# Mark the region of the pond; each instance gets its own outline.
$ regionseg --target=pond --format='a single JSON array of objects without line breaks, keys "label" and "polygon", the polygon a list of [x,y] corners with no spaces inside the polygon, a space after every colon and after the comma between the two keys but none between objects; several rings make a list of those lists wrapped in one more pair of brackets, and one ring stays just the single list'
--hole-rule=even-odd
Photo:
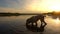
[{"label": "pond", "polygon": [[[27,29],[26,26],[26,20],[31,17],[36,15],[21,15],[19,16],[10,16],[0,17],[0,32],[3,34],[3,33],[10,34],[40,34],[40,32],[33,32]],[[46,18],[45,16],[45,21],[47,24],[43,33],[41,34],[59,34],[60,32],[60,21],[59,19],[59,23],[57,19],[53,19],[49,16],[47,16]],[[40,21],[38,21],[38,28],[40,24]]]}]

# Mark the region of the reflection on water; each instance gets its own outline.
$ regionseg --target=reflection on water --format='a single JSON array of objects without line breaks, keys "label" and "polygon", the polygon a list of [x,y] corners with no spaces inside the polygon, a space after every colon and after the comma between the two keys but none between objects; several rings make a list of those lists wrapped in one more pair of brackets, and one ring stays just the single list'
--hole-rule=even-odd
[{"label": "reflection on water", "polygon": [[[8,34],[10,33],[19,34],[41,34],[38,32],[32,32],[26,29],[25,24],[26,24],[26,20],[32,16],[34,15],[29,16],[31,15],[22,15],[20,16],[16,16],[4,17],[0,17],[0,32],[4,32]],[[47,24],[45,28],[45,32],[44,30],[43,34],[60,34],[60,19],[59,22],[57,22],[58,20],[58,18],[56,22],[56,19],[52,19],[50,16],[46,16],[48,17],[45,17],[45,21]],[[40,21],[38,21],[38,24],[39,24]],[[38,25],[38,26],[39,26],[40,25]]]}]

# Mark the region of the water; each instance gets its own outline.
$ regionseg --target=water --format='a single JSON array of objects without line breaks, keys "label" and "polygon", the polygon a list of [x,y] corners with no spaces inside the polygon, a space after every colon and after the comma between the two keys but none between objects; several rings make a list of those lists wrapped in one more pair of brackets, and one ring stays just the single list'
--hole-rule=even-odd
[{"label": "water", "polygon": [[[28,31],[25,25],[26,24],[26,20],[32,16],[35,16],[33,15],[22,15],[20,16],[13,16],[7,17],[9,16],[5,17],[0,17],[0,33],[3,34],[3,33],[8,34],[40,34],[40,32],[33,32],[29,30]],[[47,16],[46,18],[45,16],[45,21],[47,24],[43,33],[41,34],[60,34],[60,22],[57,22],[56,19],[52,19],[51,17]],[[40,22],[39,20],[38,23]],[[38,24],[38,26],[39,26],[39,25]]]}]

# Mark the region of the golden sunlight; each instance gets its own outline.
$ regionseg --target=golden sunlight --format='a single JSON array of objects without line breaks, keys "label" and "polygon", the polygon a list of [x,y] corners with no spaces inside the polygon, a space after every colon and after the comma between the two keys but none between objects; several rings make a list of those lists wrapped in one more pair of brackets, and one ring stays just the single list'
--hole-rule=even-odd
[{"label": "golden sunlight", "polygon": [[55,2],[55,4],[49,7],[49,9],[51,9],[53,11],[60,11],[60,6],[57,2],[57,5]]},{"label": "golden sunlight", "polygon": [[43,11],[47,12],[48,10],[48,12],[55,11],[60,11],[60,0],[42,0],[40,3],[39,0],[33,0],[29,5],[28,3],[27,10],[38,11],[40,11],[45,12]]},{"label": "golden sunlight", "polygon": [[59,24],[60,21],[58,17],[55,21],[56,24]]}]

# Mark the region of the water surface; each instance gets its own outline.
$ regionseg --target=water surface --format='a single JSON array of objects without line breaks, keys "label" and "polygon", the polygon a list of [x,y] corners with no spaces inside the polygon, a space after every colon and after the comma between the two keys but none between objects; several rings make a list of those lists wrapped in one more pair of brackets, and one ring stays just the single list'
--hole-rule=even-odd
[{"label": "water surface", "polygon": [[[0,31],[1,33],[12,34],[40,34],[40,32],[33,32],[29,30],[27,30],[26,25],[25,27],[26,21],[27,19],[35,15],[21,15],[19,16],[13,16],[7,17],[9,16],[5,17],[0,17]],[[50,16],[46,16],[48,17],[45,17],[45,21],[47,24],[43,33],[41,34],[60,34],[60,22],[56,22],[56,19],[52,19]],[[40,21],[38,21],[38,27],[40,25]]]}]

